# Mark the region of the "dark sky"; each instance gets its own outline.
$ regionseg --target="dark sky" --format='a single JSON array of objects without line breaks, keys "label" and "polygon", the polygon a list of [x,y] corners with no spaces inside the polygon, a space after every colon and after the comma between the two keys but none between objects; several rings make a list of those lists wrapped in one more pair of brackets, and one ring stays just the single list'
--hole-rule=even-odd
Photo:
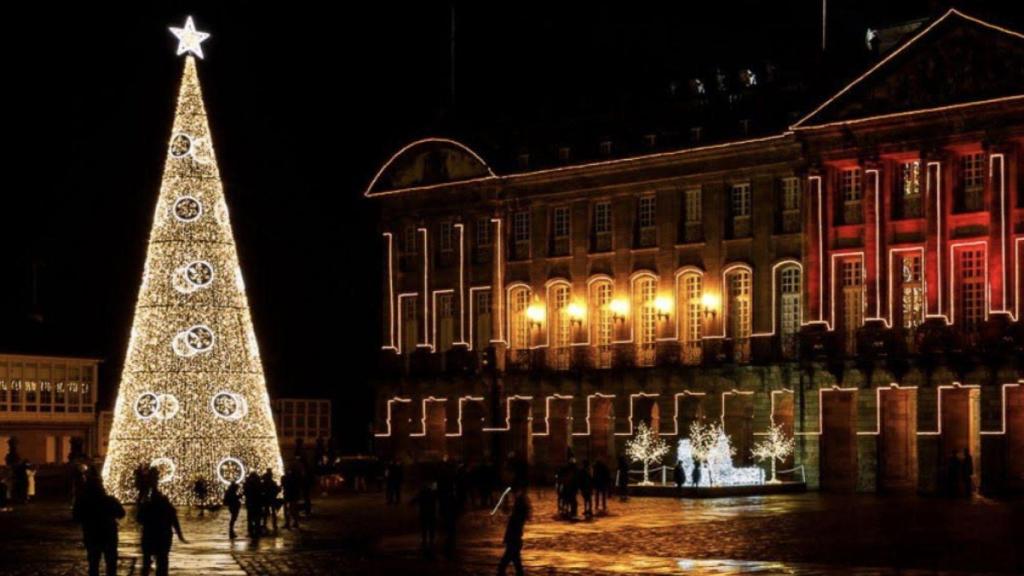
[{"label": "dark sky", "polygon": [[[271,4],[240,1],[160,3],[24,3],[4,11],[8,36],[5,122],[9,136],[3,196],[0,350],[98,355],[106,360],[101,370],[109,402],[119,376],[159,183],[182,63],[168,28],[193,13],[198,28],[212,33],[199,68],[216,149],[272,395],[329,396],[336,400],[336,433],[355,447],[370,409],[366,382],[379,341],[377,248],[372,206],[360,193],[381,163],[402,144],[428,134],[455,136],[472,142],[513,125],[544,125],[614,109],[635,108],[662,92],[667,82],[715,64],[736,65],[752,58],[815,62],[821,2],[618,2],[614,4],[542,2],[462,2],[457,11],[456,104],[449,99],[449,3],[440,2],[294,2]],[[936,2],[830,1],[830,31],[837,46],[857,46],[865,26],[922,17],[937,9]],[[1008,23],[1020,20],[994,2],[973,2],[969,10]],[[841,69],[824,80],[834,84],[853,72]]]}]

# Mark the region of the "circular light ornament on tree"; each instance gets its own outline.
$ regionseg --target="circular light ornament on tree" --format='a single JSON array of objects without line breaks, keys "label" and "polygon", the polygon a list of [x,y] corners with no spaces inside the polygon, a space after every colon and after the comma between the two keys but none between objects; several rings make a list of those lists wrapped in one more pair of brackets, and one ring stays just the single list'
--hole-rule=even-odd
[{"label": "circular light ornament on tree", "polygon": [[165,393],[158,396],[158,400],[157,409],[155,414],[158,419],[163,420],[168,420],[177,415],[180,409],[180,404],[178,400],[174,395]]},{"label": "circular light ornament on tree", "polygon": [[188,223],[196,220],[202,215],[203,211],[202,204],[195,198],[191,196],[181,196],[175,202],[173,208],[174,215],[179,221]]},{"label": "circular light ornament on tree", "polygon": [[182,158],[187,156],[193,151],[193,141],[191,137],[182,133],[178,133],[174,135],[173,134],[170,145],[170,155],[175,158]]},{"label": "circular light ornament on tree", "polygon": [[214,335],[212,330],[204,325],[197,325],[178,333],[172,341],[172,346],[176,354],[183,357],[190,357],[200,353],[204,353],[208,352],[213,348],[214,342]]},{"label": "circular light ornament on tree", "polygon": [[177,291],[184,294],[190,294],[211,284],[214,277],[214,269],[210,263],[203,261],[194,261],[185,266],[180,267],[175,270],[172,277],[172,283]]},{"label": "circular light ornament on tree", "polygon": [[243,397],[236,393],[225,391],[220,391],[211,398],[211,409],[217,417],[227,420],[238,420],[244,417],[247,412],[247,403]]},{"label": "circular light ornament on tree", "polygon": [[176,465],[169,457],[158,457],[151,461],[150,466],[156,469],[158,473],[158,483],[163,484],[167,483],[173,480],[176,472]]},{"label": "circular light ornament on tree", "polygon": [[244,466],[239,459],[232,457],[225,457],[218,463],[216,472],[218,478],[223,484],[227,485],[233,482],[240,482],[244,479],[246,471]]},{"label": "circular light ornament on tree", "polygon": [[134,406],[134,410],[137,417],[142,420],[149,420],[157,415],[159,408],[159,397],[155,394],[151,392],[146,392],[138,396]]}]

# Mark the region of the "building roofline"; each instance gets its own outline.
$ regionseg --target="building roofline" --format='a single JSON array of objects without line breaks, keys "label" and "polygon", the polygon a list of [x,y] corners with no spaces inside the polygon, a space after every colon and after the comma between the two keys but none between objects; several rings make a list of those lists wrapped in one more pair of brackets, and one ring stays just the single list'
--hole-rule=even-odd
[{"label": "building roofline", "polygon": [[97,363],[101,363],[106,362],[104,358],[92,356],[72,355],[38,354],[15,352],[10,352],[0,351],[0,357],[25,358],[29,358],[39,360],[70,360],[91,361]]},{"label": "building roofline", "polygon": [[[427,137],[408,143],[396,152],[384,163],[371,180],[364,193],[366,197],[388,194],[394,192],[389,190],[380,192],[373,192],[374,187],[384,172],[401,156],[407,151],[419,145],[434,143],[452,145],[468,153],[473,157],[486,169],[488,176],[477,178],[456,181],[456,183],[492,178],[497,176],[484,159],[473,150],[464,144],[452,139],[440,137]],[[426,188],[453,184],[450,182],[411,188]]]},{"label": "building roofline", "polygon": [[487,176],[450,182],[402,188],[370,193],[369,191],[376,182],[376,176],[364,196],[369,197],[376,197],[423,191],[439,188],[449,188],[495,180],[505,182],[518,179],[607,166],[612,166],[686,155],[707,151],[780,140],[792,135],[792,131],[788,130],[777,134],[744,140],[731,141],[701,146],[592,162],[499,175],[492,172]]},{"label": "building roofline", "polygon": [[[954,8],[950,8],[947,12],[917,33],[865,72],[849,83],[843,88],[812,111],[790,126],[790,130],[817,128],[825,126],[852,122],[861,120],[840,121],[816,125],[805,125],[805,123],[833,102],[919,40],[939,24],[954,15],[964,19],[1000,32],[1024,39],[1024,34],[1005,28],[965,14]],[[937,109],[908,111],[900,114],[932,111]]]}]

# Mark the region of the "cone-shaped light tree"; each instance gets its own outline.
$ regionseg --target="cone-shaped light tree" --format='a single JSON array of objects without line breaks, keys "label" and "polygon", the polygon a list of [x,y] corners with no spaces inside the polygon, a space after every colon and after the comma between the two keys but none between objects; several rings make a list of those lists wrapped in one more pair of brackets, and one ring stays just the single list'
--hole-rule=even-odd
[{"label": "cone-shaped light tree", "polygon": [[171,29],[179,39],[179,54],[186,54],[174,121],[116,404],[103,476],[107,487],[121,498],[135,497],[135,471],[153,466],[158,470],[160,489],[178,503],[196,503],[191,488],[200,477],[210,486],[208,504],[219,500],[227,483],[251,471],[282,473],[282,462],[261,363],[212,142],[193,54],[202,57],[199,43],[209,35],[195,30],[190,16],[184,28]]}]

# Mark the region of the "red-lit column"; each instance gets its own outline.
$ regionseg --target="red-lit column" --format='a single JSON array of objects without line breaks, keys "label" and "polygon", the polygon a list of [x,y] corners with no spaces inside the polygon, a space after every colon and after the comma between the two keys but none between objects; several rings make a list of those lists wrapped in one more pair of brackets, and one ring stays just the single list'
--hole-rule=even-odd
[{"label": "red-lit column", "polygon": [[1007,312],[1010,308],[1011,300],[1007,289],[1013,252],[1010,244],[1012,240],[1010,219],[1012,215],[1012,206],[1009,200],[1010,192],[1007,186],[1007,154],[1001,147],[993,147],[988,150],[988,178],[986,178],[986,205],[990,207],[990,216],[988,262],[990,294],[990,311],[995,312]]},{"label": "red-lit column", "polygon": [[933,156],[925,156],[925,210],[927,222],[926,245],[926,267],[925,272],[927,307],[929,315],[945,315],[943,288],[944,275],[942,271],[947,264],[948,257],[943,253],[946,222],[948,220],[941,159]]},{"label": "red-lit column", "polygon": [[807,321],[815,321],[820,322],[824,320],[824,301],[823,296],[825,269],[824,265],[825,249],[825,209],[823,205],[823,183],[822,174],[816,170],[808,172],[807,181],[806,209],[804,215],[804,252]]},{"label": "red-lit column", "polygon": [[882,247],[881,243],[882,229],[882,205],[880,185],[881,172],[880,166],[876,161],[863,165],[864,183],[864,223],[865,271],[867,287],[867,302],[866,319],[878,319],[881,315],[881,307]]}]

